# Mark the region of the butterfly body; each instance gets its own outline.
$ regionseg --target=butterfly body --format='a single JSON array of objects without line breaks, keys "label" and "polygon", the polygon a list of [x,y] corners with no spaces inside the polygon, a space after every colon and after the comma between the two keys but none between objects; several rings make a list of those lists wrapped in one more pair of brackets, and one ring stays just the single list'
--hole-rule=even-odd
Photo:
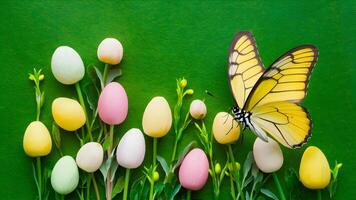
[{"label": "butterfly body", "polygon": [[234,106],[231,111],[231,112],[233,115],[235,120],[241,123],[241,125],[245,128],[243,129],[247,128],[250,128],[251,124],[251,120],[250,119],[251,113],[241,109],[239,107],[235,106]]},{"label": "butterfly body", "polygon": [[230,47],[228,62],[228,77],[232,93],[236,104],[231,111],[234,115],[234,119],[241,124],[244,128],[248,128],[264,141],[268,141],[267,133],[283,145],[290,148],[294,148],[302,146],[310,137],[311,129],[311,121],[308,112],[299,104],[305,97],[309,79],[311,72],[317,60],[318,52],[316,48],[312,45],[303,45],[296,48],[292,49],[277,59],[268,69],[264,69],[263,64],[259,55],[255,41],[251,33],[247,32],[239,32],[235,36]]}]

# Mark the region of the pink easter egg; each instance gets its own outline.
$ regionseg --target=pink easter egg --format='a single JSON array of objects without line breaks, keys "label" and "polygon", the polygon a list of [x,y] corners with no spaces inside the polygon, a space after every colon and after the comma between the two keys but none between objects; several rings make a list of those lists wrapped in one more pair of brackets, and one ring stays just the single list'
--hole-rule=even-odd
[{"label": "pink easter egg", "polygon": [[128,100],[127,95],[122,85],[116,82],[112,82],[107,85],[104,88],[99,97],[98,104],[98,113],[101,120],[107,124],[112,125],[117,125],[122,123],[125,119],[127,115],[128,111]]},{"label": "pink easter egg", "polygon": [[179,170],[179,180],[181,185],[185,188],[191,190],[200,190],[206,183],[208,179],[208,177],[209,163],[206,155],[203,150],[199,149],[200,148],[196,148],[192,150],[191,150],[184,158]]}]

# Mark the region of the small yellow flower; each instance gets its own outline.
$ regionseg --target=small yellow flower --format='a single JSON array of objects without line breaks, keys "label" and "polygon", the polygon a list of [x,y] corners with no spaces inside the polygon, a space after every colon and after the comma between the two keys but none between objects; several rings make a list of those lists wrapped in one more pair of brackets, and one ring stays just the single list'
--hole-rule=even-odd
[{"label": "small yellow flower", "polygon": [[185,88],[187,85],[187,81],[184,77],[180,82],[180,84],[181,88]]},{"label": "small yellow flower", "polygon": [[157,182],[159,179],[159,174],[156,170],[155,172],[154,170],[153,177],[154,182]]},{"label": "small yellow flower", "polygon": [[218,176],[221,172],[221,165],[218,163],[216,163],[215,166],[215,172]]},{"label": "small yellow flower", "polygon": [[186,92],[186,94],[191,95],[195,92],[194,91],[193,89],[188,89]]}]

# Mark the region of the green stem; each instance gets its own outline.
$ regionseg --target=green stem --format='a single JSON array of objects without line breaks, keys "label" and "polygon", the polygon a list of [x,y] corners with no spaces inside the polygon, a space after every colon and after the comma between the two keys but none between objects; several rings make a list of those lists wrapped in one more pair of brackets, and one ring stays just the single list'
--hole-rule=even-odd
[{"label": "green stem", "polygon": [[82,91],[80,88],[79,82],[78,81],[75,85],[75,88],[77,91],[78,96],[81,107],[82,106],[85,116],[86,120],[85,121],[85,125],[87,129],[90,140],[91,141],[93,141],[93,137],[91,133],[91,129],[90,127],[88,115],[84,100],[83,96]]},{"label": "green stem", "polygon": [[37,169],[38,189],[39,200],[42,200],[42,177],[41,162],[41,157],[37,157],[36,159]]},{"label": "green stem", "polygon": [[86,194],[87,200],[90,200],[90,193],[91,179],[90,174],[87,174],[87,181],[86,186],[87,184],[86,189]]},{"label": "green stem", "polygon": [[105,88],[108,73],[109,69],[109,64],[106,63],[104,69],[102,80],[104,82],[102,83]]},{"label": "green stem", "polygon": [[84,100],[81,89],[78,81],[75,85],[75,86],[79,100],[80,103],[83,109],[86,119],[86,126],[90,140],[93,141],[93,139],[90,126],[88,117],[86,108]]},{"label": "green stem", "polygon": [[95,178],[94,173],[91,173],[91,176],[94,188],[96,195],[96,199],[99,200],[100,200],[100,195],[97,183]]},{"label": "green stem", "polygon": [[114,125],[110,125],[109,138],[110,136],[109,141],[109,153],[111,154],[112,153],[113,145],[113,139],[114,129]]},{"label": "green stem", "polygon": [[317,200],[321,200],[322,198],[321,189],[318,189],[317,192]]},{"label": "green stem", "polygon": [[[106,194],[107,200],[111,200],[112,198],[112,187],[111,176],[112,176],[111,172],[111,168],[109,168],[107,176],[106,185]],[[109,140],[108,157],[110,157],[112,152],[113,144],[114,125],[110,125]]]},{"label": "green stem", "polygon": [[211,173],[211,175],[213,184],[214,194],[214,199],[219,199],[219,192],[220,194],[219,188],[219,184],[216,176],[215,167],[213,161],[212,155],[209,155],[209,160],[211,168],[212,175]]},{"label": "green stem", "polygon": [[128,168],[126,169],[125,180],[124,191],[123,196],[123,200],[127,200],[128,189],[130,176],[130,169]]},{"label": "green stem", "polygon": [[231,192],[230,190],[232,198],[235,199],[236,197],[235,189],[233,179],[232,174],[230,174],[230,185],[231,187],[230,188]]},{"label": "green stem", "polygon": [[154,173],[156,167],[156,163],[157,147],[157,138],[153,138],[153,168],[154,170],[152,170],[151,179],[152,179],[150,183],[151,184],[150,187],[150,192],[149,199],[151,200],[155,199],[153,198],[154,186]]},{"label": "green stem", "polygon": [[40,117],[40,104],[37,104],[37,110],[36,117],[36,121],[39,121]]},{"label": "green stem", "polygon": [[286,200],[286,198],[284,194],[283,190],[278,178],[277,174],[275,173],[276,172],[272,173],[273,177],[279,193],[280,197],[281,200]]},{"label": "green stem", "polygon": [[239,174],[240,173],[236,170],[236,166],[234,157],[232,149],[231,144],[228,144],[228,151],[230,158],[232,167],[232,171],[237,180],[236,181],[237,188],[242,200],[245,200],[245,197],[240,185]]},{"label": "green stem", "polygon": [[188,190],[187,193],[187,198],[185,199],[190,200],[191,198],[191,190]]}]

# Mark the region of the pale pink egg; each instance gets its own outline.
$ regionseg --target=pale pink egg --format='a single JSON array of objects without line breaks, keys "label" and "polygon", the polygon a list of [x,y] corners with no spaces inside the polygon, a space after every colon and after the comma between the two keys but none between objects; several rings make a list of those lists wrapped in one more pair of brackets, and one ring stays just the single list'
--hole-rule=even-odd
[{"label": "pale pink egg", "polygon": [[127,115],[128,111],[128,100],[127,95],[122,85],[116,82],[112,82],[105,86],[99,97],[98,104],[98,113],[101,120],[107,124],[113,125],[117,125],[122,123],[125,119]]},{"label": "pale pink egg", "polygon": [[192,150],[191,150],[184,158],[179,170],[179,180],[181,185],[185,188],[191,190],[200,190],[206,183],[208,179],[208,177],[209,163],[206,155],[203,150],[199,149],[200,148],[196,148]]}]

